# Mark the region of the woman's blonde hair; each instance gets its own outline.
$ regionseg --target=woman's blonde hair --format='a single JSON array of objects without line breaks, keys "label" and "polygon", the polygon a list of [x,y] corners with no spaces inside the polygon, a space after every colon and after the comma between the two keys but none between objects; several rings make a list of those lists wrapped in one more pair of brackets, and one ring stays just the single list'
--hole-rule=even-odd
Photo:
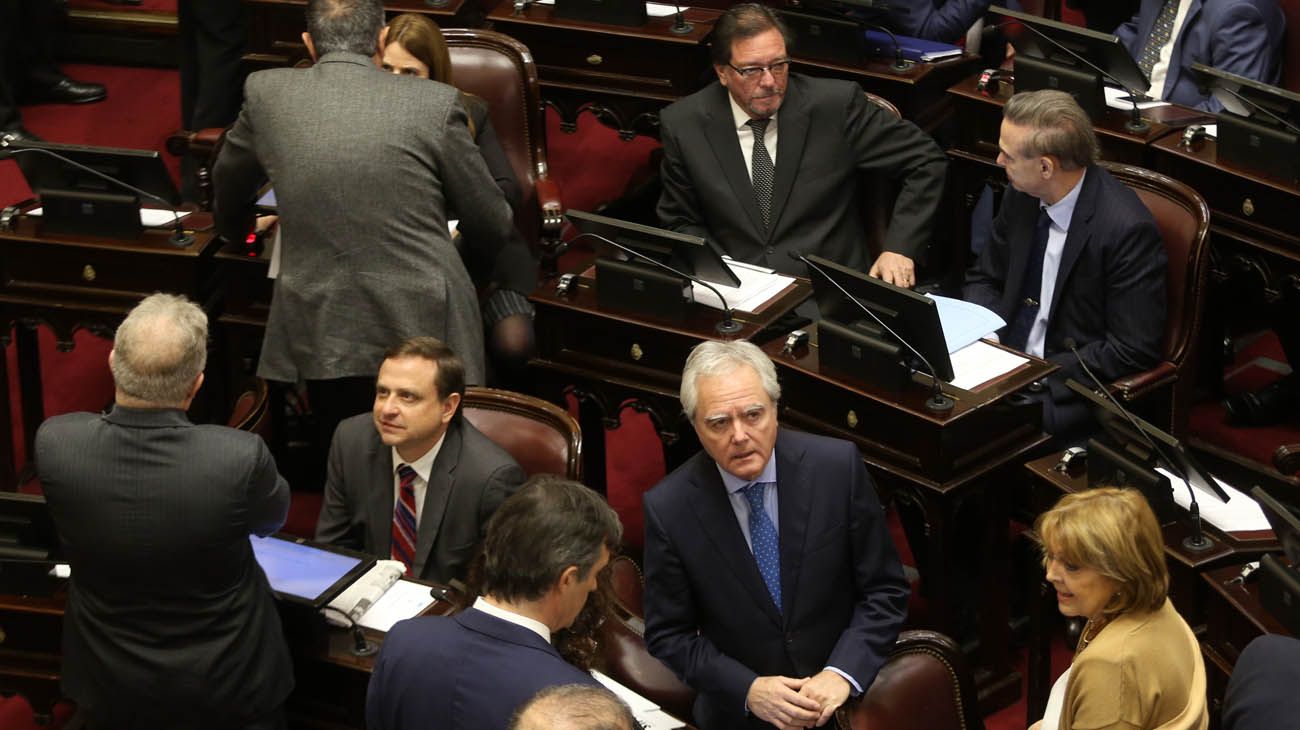
[{"label": "woman's blonde hair", "polygon": [[1034,526],[1046,566],[1049,556],[1070,564],[1093,569],[1116,582],[1120,588],[1103,609],[1104,614],[1115,615],[1131,611],[1146,612],[1159,609],[1167,598],[1169,581],[1164,551],[1164,539],[1158,522],[1144,496],[1136,490],[1110,487],[1101,487],[1066,495],[1049,511],[1039,516]]}]

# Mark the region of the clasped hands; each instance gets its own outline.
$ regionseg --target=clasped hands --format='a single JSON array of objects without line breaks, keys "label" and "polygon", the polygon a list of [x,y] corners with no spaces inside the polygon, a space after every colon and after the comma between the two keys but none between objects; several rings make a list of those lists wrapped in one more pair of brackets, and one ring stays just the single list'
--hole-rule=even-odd
[{"label": "clasped hands", "polygon": [[780,676],[759,677],[751,685],[747,694],[747,707],[753,715],[783,730],[824,726],[849,696],[851,687],[845,678],[833,671],[826,669],[809,678],[795,678]]}]

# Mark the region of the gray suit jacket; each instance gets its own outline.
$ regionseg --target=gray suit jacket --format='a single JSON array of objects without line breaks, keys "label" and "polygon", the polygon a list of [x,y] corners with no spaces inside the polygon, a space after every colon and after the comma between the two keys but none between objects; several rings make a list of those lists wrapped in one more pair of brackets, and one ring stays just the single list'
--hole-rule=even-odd
[{"label": "gray suit jacket", "polygon": [[410,335],[433,335],[446,341],[464,360],[469,384],[484,382],[482,327],[474,288],[447,231],[448,209],[460,212],[460,230],[491,260],[504,242],[516,235],[509,206],[468,133],[466,115],[454,87],[380,72],[368,57],[331,52],[310,69],[275,69],[251,74],[246,83],[244,108],[226,138],[214,168],[215,214],[219,233],[237,241],[251,228],[252,205],[258,186],[268,176],[276,191],[281,223],[281,270],[276,283],[258,371],[262,377],[283,381],[374,375],[388,346]]},{"label": "gray suit jacket", "polygon": [[785,98],[778,114],[779,133],[769,227],[764,229],[735,129],[726,88],[716,83],[669,106],[661,113],[664,154],[661,170],[663,188],[657,211],[661,222],[668,229],[708,238],[736,259],[807,277],[806,266],[787,257],[789,251],[820,255],[865,273],[872,263],[862,216],[863,185],[891,183],[900,186],[885,241],[886,250],[917,258],[928,248],[944,186],[947,158],[932,138],[910,122],[900,120],[865,99],[860,87],[853,83],[791,74]]},{"label": "gray suit jacket", "polygon": [[34,440],[38,474],[72,569],[64,624],[62,680],[63,690],[104,727],[232,727],[259,718],[281,705],[293,686],[293,669],[269,585],[251,550],[249,534],[267,535],[283,525],[289,506],[289,490],[264,442],[255,435],[220,426],[191,424],[180,410],[142,410],[117,406],[108,414],[71,413],[46,420]]},{"label": "gray suit jacket", "polygon": [[[526,475],[513,458],[466,421],[460,419],[450,424],[432,468],[419,522],[413,574],[421,578],[445,583],[452,578],[462,579],[489,520],[501,503],[525,481]],[[387,559],[390,555],[394,497],[392,448],[382,443],[369,412],[343,420],[337,428],[330,451],[324,500],[316,531],[316,540],[361,550]]]}]

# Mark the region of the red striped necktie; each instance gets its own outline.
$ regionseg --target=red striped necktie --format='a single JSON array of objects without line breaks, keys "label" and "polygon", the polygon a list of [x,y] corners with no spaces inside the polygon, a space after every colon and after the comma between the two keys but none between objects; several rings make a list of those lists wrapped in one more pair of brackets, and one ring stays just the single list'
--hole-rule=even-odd
[{"label": "red striped necktie", "polygon": [[414,488],[416,473],[411,467],[405,464],[400,464],[397,469],[399,480],[399,495],[394,508],[392,531],[391,558],[402,562],[406,567],[406,575],[412,575],[412,567],[416,552],[417,517]]}]

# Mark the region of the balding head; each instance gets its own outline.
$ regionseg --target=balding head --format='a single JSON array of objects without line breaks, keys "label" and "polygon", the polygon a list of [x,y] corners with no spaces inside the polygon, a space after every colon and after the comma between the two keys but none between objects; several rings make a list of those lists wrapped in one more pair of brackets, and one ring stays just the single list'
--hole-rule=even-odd
[{"label": "balding head", "polygon": [[150,296],[141,301],[118,327],[110,357],[110,365],[119,397],[125,395],[136,405],[148,407],[185,407],[195,391],[197,381],[206,364],[207,344],[207,316],[197,305],[180,296],[159,293]]},{"label": "balding head", "polygon": [[546,688],[537,693],[532,699],[517,711],[511,723],[511,730],[635,730],[639,727],[628,706],[610,691],[601,687],[573,684]]}]

